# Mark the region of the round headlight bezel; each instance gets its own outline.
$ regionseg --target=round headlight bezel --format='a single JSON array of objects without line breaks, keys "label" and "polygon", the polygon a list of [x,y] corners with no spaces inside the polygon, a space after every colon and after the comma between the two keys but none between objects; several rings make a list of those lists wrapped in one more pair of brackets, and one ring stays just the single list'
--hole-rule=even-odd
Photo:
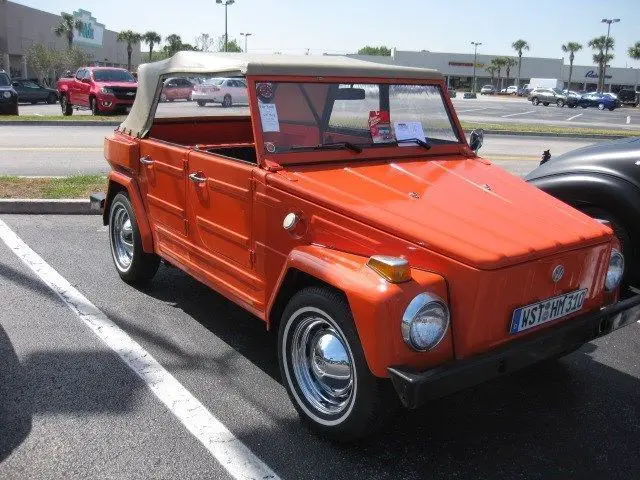
[{"label": "round headlight bezel", "polygon": [[[612,248],[608,266],[605,278],[605,283],[604,287],[607,292],[611,292],[620,286],[624,274],[625,264],[623,255],[617,248]],[[614,277],[612,273],[612,268],[618,269]],[[619,265],[613,265],[615,261]]]},{"label": "round headlight bezel", "polygon": [[7,99],[11,98],[12,94],[11,91],[8,90],[3,92],[3,96],[6,100]]},{"label": "round headlight bezel", "polygon": [[[402,318],[401,329],[403,339],[407,345],[415,351],[424,352],[432,350],[438,346],[445,337],[449,329],[450,321],[450,312],[447,303],[439,297],[430,293],[424,292],[414,297],[405,310]],[[432,341],[427,344],[419,344],[416,339],[415,330],[421,317],[429,311],[434,309],[440,309],[442,313],[441,327],[439,333]]]}]

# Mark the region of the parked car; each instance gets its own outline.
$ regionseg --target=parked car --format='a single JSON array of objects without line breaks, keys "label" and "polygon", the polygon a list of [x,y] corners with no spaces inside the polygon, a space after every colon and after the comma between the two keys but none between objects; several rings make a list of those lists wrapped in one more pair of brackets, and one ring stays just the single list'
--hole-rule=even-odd
[{"label": "parked car", "polygon": [[563,93],[566,97],[566,105],[570,108],[574,108],[578,106],[580,100],[584,94],[584,92],[580,92],[564,89]]},{"label": "parked car", "polygon": [[448,88],[449,96],[451,98],[456,98],[457,92],[458,91],[454,88]]},{"label": "parked car", "polygon": [[6,72],[0,69],[0,114],[15,115],[19,115],[18,96],[11,84],[10,78]]},{"label": "parked car", "polygon": [[620,100],[610,95],[595,92],[591,92],[582,96],[578,103],[581,108],[596,107],[600,110],[607,109],[611,111],[621,106]]},{"label": "parked car", "polygon": [[618,98],[622,105],[630,105],[636,107],[640,104],[640,94],[633,89],[623,89],[618,92]]},{"label": "parked car", "polygon": [[44,102],[50,104],[55,104],[58,100],[58,95],[55,89],[46,87],[31,79],[12,79],[12,85],[17,93],[19,102],[28,102],[34,104],[41,102]]},{"label": "parked car", "polygon": [[564,107],[567,102],[567,97],[561,90],[557,89],[544,88],[540,88],[534,90],[529,94],[528,99],[535,106],[540,104],[547,106],[551,104],[555,104],[559,107]]},{"label": "parked car", "polygon": [[198,106],[204,107],[208,103],[220,103],[223,107],[228,108],[237,103],[243,104],[247,104],[247,86],[244,79],[238,78],[228,78],[221,77],[217,78],[209,78],[199,85],[195,85],[192,94],[192,99],[197,102]]},{"label": "parked car", "polygon": [[481,95],[492,95],[496,93],[496,88],[492,85],[484,85],[481,89],[480,91]]},{"label": "parked car", "polygon": [[[431,400],[547,359],[557,357],[640,318],[640,294],[618,303],[623,258],[611,229],[477,156],[483,133],[474,131],[468,144],[445,90],[444,77],[436,71],[329,56],[233,55],[181,51],[167,60],[139,66],[139,94],[125,122],[105,140],[105,157],[112,167],[103,206],[114,267],[125,283],[146,284],[157,274],[161,259],[214,289],[253,314],[277,335],[277,355],[282,381],[301,419],[318,433],[345,442],[362,437],[378,425],[389,405],[385,392],[394,390],[405,407],[415,408]],[[217,75],[232,71],[246,77],[252,109],[243,115],[202,116],[189,119],[153,116],[164,76],[174,71]],[[415,102],[416,96],[430,99],[426,108]]]},{"label": "parked car", "polygon": [[186,100],[191,101],[191,97],[194,87],[194,85],[186,78],[179,77],[175,78],[168,78],[164,83],[160,99],[164,102],[167,101],[172,102],[175,100]]},{"label": "parked car", "polygon": [[620,241],[625,261],[625,274],[624,285],[637,284],[640,278],[640,138],[626,138],[617,140],[599,143],[578,149],[550,159],[528,175],[526,180],[568,204],[595,218],[606,221],[610,224]]},{"label": "parked car", "polygon": [[501,93],[504,93],[513,95],[517,95],[519,91],[519,88],[515,85],[511,85],[501,90]]},{"label": "parked car", "polygon": [[137,90],[137,84],[135,78],[126,69],[106,67],[83,67],[78,69],[74,77],[69,78],[65,77],[58,80],[56,88],[59,93],[61,106],[63,115],[72,115],[74,109],[89,109],[95,115],[114,113],[125,113],[129,111],[135,98]]}]

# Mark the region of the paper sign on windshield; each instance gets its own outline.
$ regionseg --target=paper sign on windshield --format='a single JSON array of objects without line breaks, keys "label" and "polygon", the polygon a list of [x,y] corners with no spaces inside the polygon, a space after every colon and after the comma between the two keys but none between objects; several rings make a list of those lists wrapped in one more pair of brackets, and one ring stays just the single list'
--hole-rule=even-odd
[{"label": "paper sign on windshield", "polygon": [[[415,121],[409,121],[405,122],[395,122],[394,124],[395,134],[398,141],[413,139],[418,139],[424,141],[426,140],[424,130],[421,122]],[[401,146],[412,146],[412,143],[405,143]]]},{"label": "paper sign on windshield", "polygon": [[391,128],[389,111],[370,111],[368,123],[373,143],[387,143],[395,141]]},{"label": "paper sign on windshield", "polygon": [[263,132],[280,132],[279,125],[278,115],[276,105],[271,103],[263,103],[259,102],[259,108],[261,123]]}]

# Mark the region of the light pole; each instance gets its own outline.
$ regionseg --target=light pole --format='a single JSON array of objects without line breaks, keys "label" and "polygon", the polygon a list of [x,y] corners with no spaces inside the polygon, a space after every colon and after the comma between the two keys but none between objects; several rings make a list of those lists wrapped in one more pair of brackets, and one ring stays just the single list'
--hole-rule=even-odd
[{"label": "light pole", "polygon": [[252,35],[253,34],[248,32],[246,33],[240,33],[241,36],[244,36],[244,43],[245,45],[244,52],[247,53],[247,41],[248,37]]},{"label": "light pole", "polygon": [[604,89],[604,85],[606,77],[606,66],[608,54],[608,41],[610,37],[610,32],[611,24],[620,22],[619,18],[614,19],[602,19],[600,23],[606,23],[608,24],[606,40],[605,41],[605,55],[603,61],[602,75],[601,84],[601,91],[605,90]]},{"label": "light pole", "polygon": [[232,4],[235,3],[235,0],[216,0],[216,4],[219,4],[224,5],[225,9],[225,36],[224,51],[227,52],[228,43],[228,39],[227,18],[227,7]]},{"label": "light pole", "polygon": [[472,42],[474,41],[470,42],[474,47],[474,53],[473,74],[473,78],[472,93],[476,93],[476,73],[477,53],[477,47],[483,44],[480,42]]}]

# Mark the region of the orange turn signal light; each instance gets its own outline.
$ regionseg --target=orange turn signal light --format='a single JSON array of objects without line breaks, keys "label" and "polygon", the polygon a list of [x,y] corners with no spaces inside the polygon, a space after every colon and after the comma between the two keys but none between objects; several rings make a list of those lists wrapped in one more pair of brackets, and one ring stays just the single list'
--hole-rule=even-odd
[{"label": "orange turn signal light", "polygon": [[368,260],[367,265],[390,283],[399,283],[411,280],[411,272],[409,263],[405,258],[381,255],[374,255]]}]

